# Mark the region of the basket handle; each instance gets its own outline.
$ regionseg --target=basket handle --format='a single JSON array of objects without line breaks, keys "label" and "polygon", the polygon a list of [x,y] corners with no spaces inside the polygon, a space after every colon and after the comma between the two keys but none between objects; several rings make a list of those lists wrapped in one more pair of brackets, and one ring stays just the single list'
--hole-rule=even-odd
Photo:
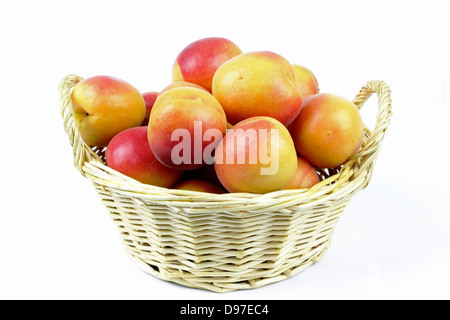
[{"label": "basket handle", "polygon": [[103,162],[98,155],[93,151],[91,147],[84,142],[76,125],[74,114],[72,109],[71,90],[75,85],[84,79],[76,75],[72,74],[64,77],[61,81],[58,88],[60,100],[61,113],[64,123],[65,130],[68,135],[70,143],[73,149],[74,160],[74,164],[83,176],[86,176],[83,168],[85,162],[88,162],[94,159],[100,162]]},{"label": "basket handle", "polygon": [[359,111],[361,110],[365,102],[370,98],[372,94],[376,93],[378,100],[378,110],[375,127],[370,133],[368,139],[356,155],[355,155],[349,160],[362,158],[363,156],[364,159],[358,172],[362,172],[365,168],[374,162],[383,140],[392,116],[392,110],[391,105],[392,101],[391,96],[391,91],[388,85],[383,81],[370,81],[365,85],[363,86],[353,101]]}]

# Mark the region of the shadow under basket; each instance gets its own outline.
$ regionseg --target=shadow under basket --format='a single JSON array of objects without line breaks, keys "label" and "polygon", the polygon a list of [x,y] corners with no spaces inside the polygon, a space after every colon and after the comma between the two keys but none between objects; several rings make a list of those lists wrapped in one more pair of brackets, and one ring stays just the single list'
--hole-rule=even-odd
[{"label": "shadow under basket", "polygon": [[75,165],[83,176],[91,181],[118,228],[122,243],[133,261],[144,271],[158,278],[185,286],[219,292],[256,288],[286,279],[300,272],[315,262],[319,261],[330,245],[330,240],[336,223],[354,194],[368,185],[373,171],[377,155],[391,118],[391,95],[389,87],[382,81],[371,81],[364,85],[353,101],[359,110],[374,92],[378,98],[378,110],[375,128],[371,131],[365,126],[364,142],[359,152],[338,169],[318,171],[323,179],[320,183],[309,189],[285,190],[263,194],[238,193],[216,194],[162,188],[140,183],[106,166],[104,153],[106,149],[92,148],[83,141],[75,123],[71,103],[71,90],[82,78],[75,75],[68,75],[61,82],[59,88],[61,110],[64,126],[72,146]]}]

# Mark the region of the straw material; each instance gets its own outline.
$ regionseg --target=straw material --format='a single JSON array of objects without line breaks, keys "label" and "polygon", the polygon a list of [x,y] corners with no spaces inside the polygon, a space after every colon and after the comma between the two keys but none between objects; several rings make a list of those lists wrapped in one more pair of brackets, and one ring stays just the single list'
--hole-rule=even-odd
[{"label": "straw material", "polygon": [[82,78],[71,74],[62,80],[59,87],[61,110],[65,128],[73,149],[74,163],[82,175],[91,181],[118,228],[123,245],[130,256],[142,270],[161,279],[194,288],[198,288],[219,292],[255,288],[286,279],[298,273],[320,259],[329,247],[335,225],[354,194],[368,185],[374,168],[375,161],[392,114],[390,88],[382,81],[369,81],[360,91],[353,101],[359,110],[373,93],[377,94],[379,108],[375,127],[372,132],[365,126],[365,138],[360,151],[340,168],[331,170],[323,169],[318,170],[323,180],[310,189],[285,190],[264,194],[237,193],[215,194],[162,188],[140,183],[105,166],[105,148],[91,148],[82,139],[75,123],[71,107],[71,90]]}]

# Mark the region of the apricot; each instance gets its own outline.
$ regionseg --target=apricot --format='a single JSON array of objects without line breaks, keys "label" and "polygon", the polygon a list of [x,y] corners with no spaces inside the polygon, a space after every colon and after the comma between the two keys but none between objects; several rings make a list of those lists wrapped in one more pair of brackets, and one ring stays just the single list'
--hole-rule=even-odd
[{"label": "apricot", "polygon": [[148,138],[151,149],[160,162],[169,167],[181,170],[192,170],[204,166],[208,161],[213,162],[212,153],[214,149],[225,134],[227,125],[226,115],[219,102],[208,92],[200,89],[189,87],[178,87],[167,91],[158,96],[151,112],[148,129]]},{"label": "apricot", "polygon": [[184,174],[183,179],[186,180],[202,180],[210,183],[224,190],[226,190],[221,183],[218,177],[214,167],[214,164],[210,164],[194,170],[185,171]]},{"label": "apricot", "polygon": [[314,167],[310,163],[300,156],[298,154],[297,159],[297,169],[296,173],[294,177],[288,184],[284,189],[296,189],[309,188],[317,184],[321,180]]},{"label": "apricot", "polygon": [[171,89],[179,87],[191,87],[196,88],[209,92],[208,90],[199,85],[192,83],[184,81],[175,81],[163,88],[160,92],[160,94],[161,94]]},{"label": "apricot", "polygon": [[347,99],[334,94],[326,93],[320,93],[315,95],[307,96],[304,102],[300,113],[290,127],[290,131],[294,141],[297,152],[313,165],[317,167],[326,168],[334,168],[340,166],[345,162],[359,150],[362,144],[364,131],[361,116],[353,102]]},{"label": "apricot", "polygon": [[149,119],[151,110],[154,104],[159,93],[160,92],[151,91],[149,92],[142,93],[142,95],[144,99],[146,107],[146,112],[145,117],[143,121],[142,126],[148,126]]},{"label": "apricot", "polygon": [[301,65],[293,64],[293,68],[296,76],[297,81],[297,85],[301,92],[304,97],[315,94],[319,93],[319,87],[317,79],[311,70],[306,67]]},{"label": "apricot", "polygon": [[225,38],[217,37],[207,37],[193,42],[183,49],[178,55],[174,63],[172,70],[172,81],[187,81],[201,86],[211,92],[212,88],[212,79],[218,67],[230,59],[242,53],[241,49],[233,42]]},{"label": "apricot", "polygon": [[181,179],[182,175],[181,171],[169,168],[160,163],[151,150],[147,138],[147,126],[141,126],[124,130],[115,136],[109,143],[105,153],[107,165],[111,168],[119,172],[143,183],[163,187],[170,188]]},{"label": "apricot", "polygon": [[297,155],[293,141],[286,127],[279,121],[270,117],[261,116],[249,118],[237,124],[231,129],[227,130],[227,134],[219,144],[216,149],[214,160],[214,166],[218,177],[223,186],[230,192],[264,193],[283,189],[293,178],[297,169]]},{"label": "apricot", "polygon": [[269,51],[256,51],[242,54],[222,64],[217,70],[213,79],[212,92],[224,109],[229,123],[233,125],[241,121],[254,116],[266,116],[274,118],[286,125],[292,122],[299,113],[303,102],[303,97],[297,86],[296,79],[293,67],[284,57]]},{"label": "apricot", "polygon": [[146,111],[145,101],[140,92],[133,86],[127,82],[117,78],[109,76],[94,76],[85,79],[76,84],[71,95],[74,118],[82,138],[88,145],[93,146],[105,147],[115,135],[128,128],[139,126],[143,123]]},{"label": "apricot", "polygon": [[206,192],[208,193],[223,194],[224,192],[223,190],[216,186],[204,180],[193,179],[191,180],[187,180],[179,182],[178,184],[173,187],[173,189],[187,190],[192,191]]}]

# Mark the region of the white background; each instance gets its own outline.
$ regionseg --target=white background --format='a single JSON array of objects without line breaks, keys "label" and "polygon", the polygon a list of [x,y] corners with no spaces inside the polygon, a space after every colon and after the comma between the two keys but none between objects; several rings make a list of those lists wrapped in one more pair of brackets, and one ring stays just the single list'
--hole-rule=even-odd
[{"label": "white background", "polygon": [[[447,1],[262,1],[93,1],[4,1],[0,2],[0,137],[1,141],[0,176],[0,299],[11,299],[450,299],[450,232],[449,183],[450,63],[448,8]],[[73,73],[85,77],[101,74],[113,75],[134,84],[140,91],[158,91],[170,83],[172,64],[179,51],[191,42],[207,36],[222,36],[234,41],[243,51],[268,50],[279,53],[293,63],[305,65],[316,74],[322,92],[332,92],[351,99],[368,80],[384,80],[392,89],[394,115],[382,147],[371,183],[366,189],[355,195],[336,227],[331,246],[321,261],[290,279],[258,289],[221,294],[187,288],[160,280],[145,273],[132,262],[123,249],[116,228],[89,181],[83,178],[72,164],[72,151],[61,120],[57,90],[59,82],[65,75]],[[376,99],[372,97],[362,112],[365,122],[373,128],[376,111]]]}]

